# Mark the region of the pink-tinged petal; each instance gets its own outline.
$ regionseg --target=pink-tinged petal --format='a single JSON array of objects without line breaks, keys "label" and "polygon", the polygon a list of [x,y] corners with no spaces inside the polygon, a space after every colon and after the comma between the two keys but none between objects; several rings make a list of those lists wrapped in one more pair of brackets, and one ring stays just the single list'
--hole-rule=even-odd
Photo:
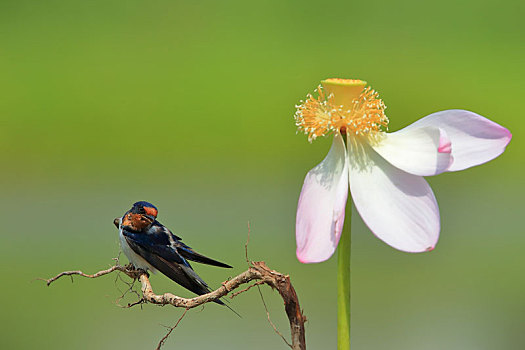
[{"label": "pink-tinged petal", "polygon": [[[450,139],[446,133],[443,129],[440,129],[440,135],[438,152],[443,153],[452,153],[452,145]],[[453,161],[453,157],[451,155],[451,161]]]},{"label": "pink-tinged petal", "polygon": [[423,177],[410,174],[395,167],[385,160],[364,141],[355,139],[348,142],[349,152],[349,167],[350,189],[354,203],[363,220],[374,234],[383,241],[396,249],[408,252],[423,252],[432,250],[438,241],[440,228],[439,208],[431,188]]},{"label": "pink-tinged petal", "polygon": [[333,254],[339,241],[343,226],[348,192],[348,165],[345,146],[341,135],[336,133],[330,150],[325,159],[307,174],[303,185],[298,204],[296,222],[296,238],[297,248],[296,253],[298,260],[304,263],[314,263],[326,260]]},{"label": "pink-tinged petal", "polygon": [[433,126],[444,130],[448,136],[452,144],[452,150],[453,162],[448,171],[456,171],[461,170],[487,162],[497,157],[504,151],[512,136],[509,130],[490,120],[484,117],[472,112],[464,110],[447,110],[431,114],[423,118],[408,126],[407,128],[416,128],[426,126]]},{"label": "pink-tinged petal", "polygon": [[446,133],[435,127],[422,127],[418,128],[402,129],[396,132],[382,134],[381,138],[374,140],[371,144],[375,151],[394,166],[411,174],[422,176],[429,176],[438,174],[447,170],[452,163],[451,152],[445,152],[450,146],[450,142],[447,138]]}]

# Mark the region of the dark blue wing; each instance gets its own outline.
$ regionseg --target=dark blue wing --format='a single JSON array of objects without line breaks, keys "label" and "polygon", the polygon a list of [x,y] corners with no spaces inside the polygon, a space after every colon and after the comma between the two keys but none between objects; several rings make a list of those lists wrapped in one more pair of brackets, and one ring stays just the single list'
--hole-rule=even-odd
[{"label": "dark blue wing", "polygon": [[[195,272],[190,265],[177,251],[169,245],[158,244],[164,239],[155,234],[136,233],[124,230],[122,232],[131,248],[153,266],[175,282],[187,289],[199,295],[208,293],[210,290],[208,286]],[[220,301],[216,301],[220,304],[224,304]]]},{"label": "dark blue wing", "polygon": [[[201,254],[196,252],[190,247],[182,242],[182,239],[174,234],[168,229],[157,221],[155,221],[152,227],[151,231],[156,233],[155,234],[156,243],[161,244],[169,245],[173,248],[177,250],[177,253],[185,259],[196,262],[224,268],[232,268],[232,266],[207,257]],[[170,241],[170,234],[172,239]]]},{"label": "dark blue wing", "polygon": [[226,268],[232,268],[232,266],[215,260],[207,257],[194,251],[190,247],[179,241],[176,241],[175,244],[180,255],[186,259],[200,263],[221,267]]}]

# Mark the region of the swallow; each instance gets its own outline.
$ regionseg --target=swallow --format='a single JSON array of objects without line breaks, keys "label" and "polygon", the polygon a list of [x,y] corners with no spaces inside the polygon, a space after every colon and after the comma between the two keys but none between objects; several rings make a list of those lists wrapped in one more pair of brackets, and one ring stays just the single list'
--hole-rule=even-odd
[{"label": "swallow", "polygon": [[[183,287],[198,295],[206,294],[211,291],[208,285],[196,273],[188,261],[192,261],[224,268],[232,268],[232,266],[207,257],[198,253],[182,242],[181,238],[157,221],[158,209],[149,202],[140,201],[133,204],[132,208],[121,217],[114,220],[114,224],[118,228],[121,247],[124,253],[135,268],[153,272],[159,271],[172,280]],[[215,300],[217,304],[225,305],[221,300]]]}]

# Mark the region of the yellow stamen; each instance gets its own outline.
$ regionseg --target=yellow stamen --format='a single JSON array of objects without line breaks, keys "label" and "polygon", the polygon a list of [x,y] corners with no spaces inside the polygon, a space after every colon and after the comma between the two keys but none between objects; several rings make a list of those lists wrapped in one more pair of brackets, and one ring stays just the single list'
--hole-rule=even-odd
[{"label": "yellow stamen", "polygon": [[366,81],[347,79],[327,79],[322,81],[322,86],[317,87],[318,97],[316,98],[309,94],[306,100],[297,106],[297,111],[295,115],[296,126],[307,134],[310,142],[319,136],[324,136],[333,131],[338,131],[344,134],[351,134],[367,136],[374,136],[388,126],[388,119],[384,113],[386,107],[377,92],[366,86]]},{"label": "yellow stamen", "polygon": [[336,113],[335,109],[327,101],[323,90],[320,85],[315,91],[318,93],[318,97],[314,98],[311,94],[308,94],[306,101],[300,101],[303,103],[297,106],[297,111],[295,115],[296,125],[307,134],[310,142],[319,136],[323,136],[333,130],[333,123],[334,118],[332,114]]}]

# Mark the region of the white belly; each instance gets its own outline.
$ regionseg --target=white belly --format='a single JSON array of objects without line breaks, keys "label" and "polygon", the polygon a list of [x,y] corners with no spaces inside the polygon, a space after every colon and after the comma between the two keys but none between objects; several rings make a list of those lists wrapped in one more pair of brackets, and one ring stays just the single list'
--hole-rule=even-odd
[{"label": "white belly", "polygon": [[127,242],[122,232],[122,228],[119,227],[119,235],[121,248],[124,253],[130,262],[137,268],[143,269],[143,270],[147,271],[149,270],[154,273],[156,272],[156,269],[152,266],[143,258],[132,250],[132,249]]}]

